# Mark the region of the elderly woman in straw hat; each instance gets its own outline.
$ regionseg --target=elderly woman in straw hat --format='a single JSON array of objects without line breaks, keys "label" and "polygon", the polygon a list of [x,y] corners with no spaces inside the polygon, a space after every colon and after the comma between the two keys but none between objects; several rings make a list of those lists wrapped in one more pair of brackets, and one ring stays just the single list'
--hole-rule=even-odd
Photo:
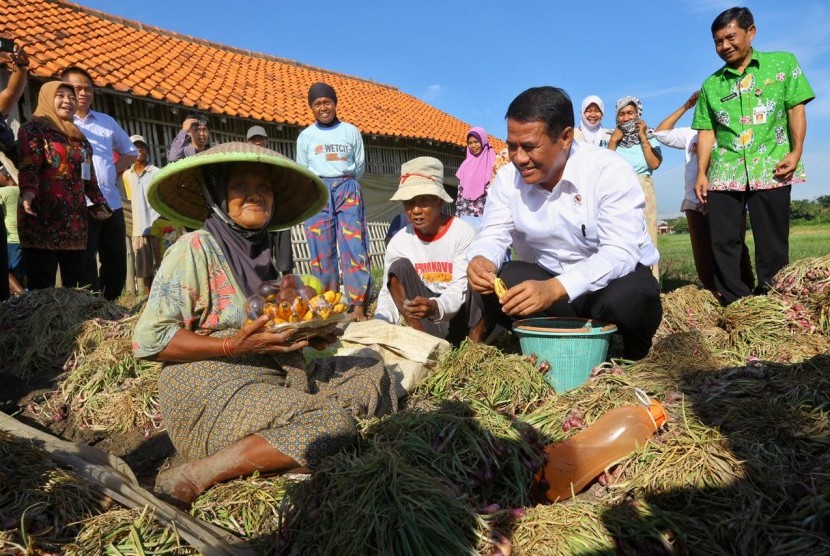
[{"label": "elderly woman in straw hat", "polygon": [[396,410],[396,400],[390,377],[377,361],[355,358],[330,358],[307,370],[300,351],[309,342],[292,340],[291,332],[273,333],[265,330],[267,316],[245,325],[244,302],[265,280],[277,277],[271,252],[270,231],[289,228],[316,213],[327,200],[327,190],[314,174],[275,152],[245,143],[226,143],[165,167],[153,180],[147,196],[160,215],[191,228],[203,228],[182,237],[166,253],[133,336],[135,356],[165,363],[158,381],[160,405],[171,441],[187,463],[160,473],[156,485],[157,493],[184,506],[215,483],[257,472],[276,472],[312,468],[324,457],[355,439],[354,417],[378,415]]},{"label": "elderly woman in straw hat", "polygon": [[408,224],[394,235],[387,246],[384,263],[383,287],[379,295],[375,318],[396,324],[402,319],[411,327],[458,344],[464,339],[471,327],[484,325],[479,311],[469,315],[465,309],[465,298],[467,290],[466,267],[466,251],[476,235],[473,227],[460,219],[443,213],[442,208],[453,201],[443,188],[444,169],[441,161],[431,157],[419,157],[402,164],[399,188],[390,200],[401,201]]}]

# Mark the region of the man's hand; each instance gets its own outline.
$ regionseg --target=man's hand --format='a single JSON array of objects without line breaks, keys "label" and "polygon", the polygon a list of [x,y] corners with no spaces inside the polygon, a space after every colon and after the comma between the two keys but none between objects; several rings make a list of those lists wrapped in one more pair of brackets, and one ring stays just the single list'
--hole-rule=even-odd
[{"label": "man's hand", "polygon": [[19,44],[16,44],[12,53],[8,53],[6,52],[0,53],[0,61],[10,60],[14,65],[20,68],[27,68],[29,64],[29,59],[27,54]]},{"label": "man's hand", "polygon": [[294,342],[289,341],[297,330],[288,330],[277,333],[268,332],[264,330],[269,319],[268,315],[262,315],[257,320],[243,326],[238,333],[231,338],[229,346],[231,353],[235,356],[253,353],[265,353],[269,352],[284,353],[300,350],[310,343],[306,340]]},{"label": "man's hand", "polygon": [[411,300],[404,300],[402,308],[402,314],[405,319],[416,319],[433,318],[437,317],[439,313],[437,301],[433,299],[427,298],[421,296],[417,296]]},{"label": "man's hand", "polygon": [[695,193],[699,201],[703,204],[707,203],[709,181],[706,176],[698,176],[695,186]]},{"label": "man's hand", "polygon": [[503,313],[512,316],[529,316],[540,312],[548,308],[554,303],[560,299],[567,297],[567,293],[557,278],[546,280],[529,280],[522,282],[511,288],[501,299]]},{"label": "man's hand", "polygon": [[25,213],[31,216],[37,216],[37,214],[32,208],[32,202],[37,195],[31,191],[27,191],[20,196],[20,201],[22,205],[23,209]]},{"label": "man's hand", "polygon": [[90,207],[90,213],[93,218],[100,221],[108,219],[112,216],[113,212],[106,204],[101,204]]},{"label": "man's hand", "polygon": [[194,130],[193,128],[197,126],[199,121],[197,118],[187,118],[183,123],[182,128],[185,132],[190,133]]},{"label": "man's hand", "polygon": [[467,277],[473,289],[482,294],[489,294],[494,292],[493,288],[496,275],[496,266],[490,261],[482,256],[475,256],[469,263],[467,269]]},{"label": "man's hand", "polygon": [[797,167],[800,158],[795,152],[790,152],[774,167],[773,174],[775,179],[786,183],[791,179]]}]

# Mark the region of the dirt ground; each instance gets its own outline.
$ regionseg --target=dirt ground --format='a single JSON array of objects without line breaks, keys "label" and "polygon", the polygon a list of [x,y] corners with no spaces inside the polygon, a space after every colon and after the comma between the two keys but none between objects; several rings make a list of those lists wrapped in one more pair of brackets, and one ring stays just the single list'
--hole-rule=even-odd
[{"label": "dirt ground", "polygon": [[147,437],[143,431],[137,430],[127,433],[96,431],[80,423],[72,413],[60,419],[43,415],[37,406],[55,388],[58,377],[43,377],[31,382],[23,381],[0,372],[0,410],[31,426],[50,433],[65,440],[81,443],[95,447],[123,459],[133,471],[142,487],[152,490],[156,475],[163,466],[177,463],[177,454],[166,432],[162,431]]}]

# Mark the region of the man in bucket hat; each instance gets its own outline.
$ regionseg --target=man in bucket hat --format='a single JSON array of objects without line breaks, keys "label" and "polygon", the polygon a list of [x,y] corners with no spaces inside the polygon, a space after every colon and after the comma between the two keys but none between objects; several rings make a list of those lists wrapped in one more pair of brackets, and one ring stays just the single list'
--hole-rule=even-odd
[{"label": "man in bucket hat", "polygon": [[387,246],[384,263],[383,287],[379,295],[375,318],[396,324],[402,319],[411,327],[448,340],[456,345],[466,337],[471,326],[483,325],[480,312],[468,316],[464,306],[467,289],[466,268],[466,251],[475,237],[475,232],[471,225],[441,211],[444,205],[453,201],[443,188],[443,164],[433,157],[419,157],[402,164],[399,188],[390,200],[401,201],[408,224],[394,235]]},{"label": "man in bucket hat", "polygon": [[150,184],[159,170],[149,159],[149,148],[143,136],[134,134],[130,139],[137,149],[138,155],[134,163],[122,176],[126,193],[131,202],[132,210],[132,226],[130,232],[130,239],[134,254],[135,266],[135,276],[142,279],[146,293],[149,293],[153,278],[161,262],[161,239],[153,236],[151,232],[152,223],[160,216],[150,205],[147,198],[147,194]]}]

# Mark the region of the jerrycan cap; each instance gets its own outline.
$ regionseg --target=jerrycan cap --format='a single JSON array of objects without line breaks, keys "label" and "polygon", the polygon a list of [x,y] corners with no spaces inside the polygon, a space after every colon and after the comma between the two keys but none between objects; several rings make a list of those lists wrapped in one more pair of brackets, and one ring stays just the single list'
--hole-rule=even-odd
[{"label": "jerrycan cap", "polygon": [[657,401],[649,397],[644,390],[635,387],[635,394],[637,398],[647,410],[655,426],[655,430],[658,430],[666,424],[668,417],[664,407]]}]

